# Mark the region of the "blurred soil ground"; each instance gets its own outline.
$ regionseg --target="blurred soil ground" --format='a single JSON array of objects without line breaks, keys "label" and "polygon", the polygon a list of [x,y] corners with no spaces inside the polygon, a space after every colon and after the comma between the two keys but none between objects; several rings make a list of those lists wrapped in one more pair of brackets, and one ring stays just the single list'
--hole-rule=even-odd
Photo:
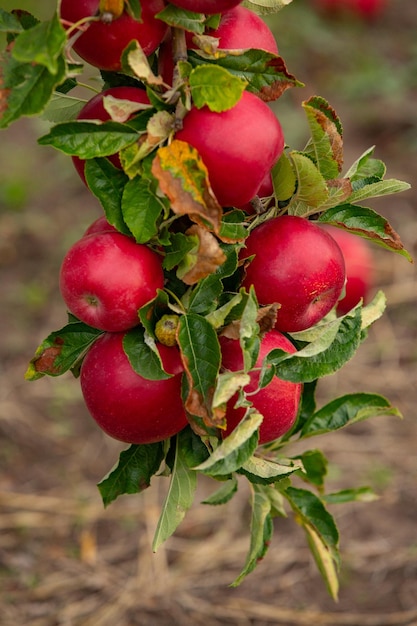
[{"label": "blurred soil ground", "polygon": [[[35,144],[46,128],[40,120],[22,120],[0,135],[0,382],[0,625],[5,626],[189,626],[240,625],[417,626],[417,271],[404,258],[375,247],[376,285],[387,294],[388,307],[353,360],[340,373],[324,380],[318,392],[322,401],[350,391],[369,391],[386,395],[405,418],[377,418],[312,442],[330,458],[328,490],[370,484],[380,496],[376,502],[340,505],[333,509],[341,534],[342,569],[340,599],[337,605],[330,599],[309,554],[304,536],[291,518],[277,520],[273,540],[265,559],[238,589],[228,587],[242,568],[248,546],[248,494],[244,483],[231,503],[218,509],[198,503],[216,486],[202,480],[199,496],[174,537],[154,555],[150,547],[167,479],[155,479],[151,488],[138,497],[122,497],[104,511],[96,484],[115,462],[122,447],[99,432],[85,410],[77,381],[68,376],[28,383],[23,378],[27,363],[42,338],[65,323],[66,315],[57,287],[58,268],[65,252],[102,210],[78,179],[68,158]],[[317,15],[306,0],[296,0],[272,21],[280,49],[290,70],[307,86],[286,94],[276,106],[291,146],[302,148],[304,125],[300,102],[316,92],[329,99],[344,122],[347,166],[372,144],[376,155],[387,163],[389,176],[416,183],[417,4],[412,0],[391,0],[383,17],[368,26],[354,19],[341,22]],[[417,204],[415,190],[374,203],[374,208],[389,219],[411,254],[417,257]]]}]

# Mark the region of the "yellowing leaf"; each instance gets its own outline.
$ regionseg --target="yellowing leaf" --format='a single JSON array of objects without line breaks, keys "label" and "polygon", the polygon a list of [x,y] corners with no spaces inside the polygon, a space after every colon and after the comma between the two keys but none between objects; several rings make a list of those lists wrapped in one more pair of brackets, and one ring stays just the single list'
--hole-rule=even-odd
[{"label": "yellowing leaf", "polygon": [[232,108],[238,103],[247,84],[246,80],[233,74],[226,69],[215,65],[208,64],[201,65],[192,70],[189,80],[192,95],[195,106],[199,109],[206,105],[211,111],[218,112],[222,112]]},{"label": "yellowing leaf", "polygon": [[141,110],[151,108],[150,104],[136,102],[129,100],[117,98],[111,95],[108,95],[103,97],[103,106],[113,121],[124,123],[131,117],[131,115]]},{"label": "yellowing leaf", "polygon": [[169,198],[173,212],[179,215],[188,215],[191,219],[204,227],[210,227],[217,235],[220,229],[222,214],[222,209],[212,191],[209,182],[207,169],[199,155],[198,151],[187,143],[179,140],[173,140],[169,146],[159,148],[152,164],[152,173],[157,179],[163,193]]},{"label": "yellowing leaf", "polygon": [[126,58],[128,65],[138,78],[150,85],[163,85],[163,80],[161,76],[156,76],[153,72],[150,66],[147,58],[143,50],[136,40],[129,45]]}]

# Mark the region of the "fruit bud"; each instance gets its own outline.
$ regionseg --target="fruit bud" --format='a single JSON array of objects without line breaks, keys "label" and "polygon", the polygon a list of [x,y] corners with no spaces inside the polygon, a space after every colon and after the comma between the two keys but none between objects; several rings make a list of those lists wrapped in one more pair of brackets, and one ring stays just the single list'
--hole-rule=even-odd
[{"label": "fruit bud", "polygon": [[155,330],[155,335],[159,342],[165,345],[170,347],[176,345],[177,341],[176,336],[177,329],[179,321],[179,316],[174,314],[166,314],[156,323]]},{"label": "fruit bud", "polygon": [[100,0],[99,9],[100,20],[106,23],[110,23],[121,16],[124,10],[124,0]]}]

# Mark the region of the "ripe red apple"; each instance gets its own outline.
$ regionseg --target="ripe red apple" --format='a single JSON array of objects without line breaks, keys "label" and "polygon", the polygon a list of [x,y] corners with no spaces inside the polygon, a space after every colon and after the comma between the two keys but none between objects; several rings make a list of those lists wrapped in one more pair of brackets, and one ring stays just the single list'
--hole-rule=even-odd
[{"label": "ripe red apple", "polygon": [[99,426],[110,436],[121,441],[134,444],[146,444],[161,441],[170,437],[182,430],[188,424],[181,398],[181,381],[183,368],[178,348],[158,344],[158,350],[165,370],[174,376],[164,380],[155,381],[145,379],[134,371],[123,349],[123,341],[124,333],[106,333],[97,339],[88,351],[82,364],[80,378],[81,388],[86,405],[90,413]]},{"label": "ripe red apple", "polygon": [[139,323],[137,312],[140,307],[157,295],[157,289],[163,289],[164,277],[160,257],[146,245],[136,243],[132,238],[117,232],[96,232],[83,237],[72,246],[64,258],[60,272],[60,288],[62,296],[70,312],[82,321],[95,328],[111,332],[126,330],[135,326]]},{"label": "ripe red apple", "polygon": [[[257,192],[257,196],[261,199],[262,198],[267,198],[273,196],[273,186],[272,177],[270,172],[268,172],[261,184]],[[244,211],[249,214],[254,214],[255,210],[251,202],[250,202],[238,208]]]},{"label": "ripe red apple", "polygon": [[198,12],[208,14],[212,14],[221,13],[239,4],[243,0],[172,0],[171,3],[180,8],[195,12]]},{"label": "ripe red apple", "polygon": [[358,304],[361,299],[367,304],[373,283],[374,269],[375,263],[369,243],[361,237],[350,233],[339,228],[323,225],[323,226],[337,242],[341,249],[345,260],[346,276],[345,295],[337,304],[337,309],[338,313],[345,314]]},{"label": "ripe red apple", "polygon": [[206,34],[219,39],[219,48],[231,50],[234,49],[245,49],[252,48],[264,50],[278,55],[278,47],[274,35],[263,19],[252,11],[242,6],[236,6],[222,14],[218,28],[208,30]]},{"label": "ripe red apple", "polygon": [[[204,34],[219,39],[219,49],[231,50],[252,48],[264,50],[274,54],[278,54],[278,48],[274,35],[263,19],[252,11],[242,6],[236,6],[222,14],[219,25],[217,29],[207,29]],[[172,83],[174,64],[172,54],[172,38],[169,33],[161,45],[159,51],[159,72],[167,85]],[[186,35],[187,49],[197,49],[193,41],[193,33],[188,32]]]},{"label": "ripe red apple", "polygon": [[83,235],[86,236],[97,233],[104,232],[118,232],[116,228],[109,223],[104,215],[95,220],[86,230]]},{"label": "ripe red apple", "polygon": [[271,169],[284,150],[284,137],[280,123],[270,108],[254,94],[245,91],[239,101],[233,108],[221,113],[212,112],[206,107],[199,109],[193,107],[184,118],[183,127],[174,137],[187,142],[197,149],[207,168],[211,186],[221,206],[242,206],[255,196],[264,178]]},{"label": "ripe red apple", "polygon": [[[145,90],[139,88],[126,86],[110,88],[101,92],[89,100],[82,108],[77,117],[78,120],[93,120],[106,121],[110,119],[110,115],[104,107],[103,102],[104,97],[109,96],[122,100],[128,100],[136,103],[145,104],[149,104],[150,102]],[[84,183],[86,183],[84,169],[85,171],[85,160],[73,155],[72,160],[76,170]],[[108,158],[115,166],[121,169],[120,157],[117,153],[108,157]]]},{"label": "ripe red apple", "polygon": [[[302,388],[301,384],[283,380],[275,376],[270,384],[249,397],[255,407],[264,417],[259,433],[259,444],[263,444],[274,440],[286,433],[293,425],[297,416]],[[296,353],[296,348],[280,331],[272,330],[264,335],[262,339],[258,358],[255,367],[261,367],[263,359],[272,349],[280,349],[290,353]],[[219,339],[222,353],[222,365],[226,370],[237,371],[243,369],[243,357],[239,341],[221,336]],[[231,433],[245,415],[245,407],[234,408],[238,395],[236,394],[228,401],[226,416],[227,428],[223,435],[225,437]],[[253,392],[257,389],[259,381],[259,372],[250,372],[250,382],[244,389],[248,392]]]},{"label": "ripe red apple", "polygon": [[301,217],[285,215],[267,221],[254,229],[246,240],[246,248],[241,251],[241,259],[255,255],[252,261],[247,265],[246,274],[242,283],[247,289],[253,284],[260,304],[280,303],[277,319],[276,328],[284,332],[300,331],[312,326],[322,319],[335,305],[342,291],[345,281],[345,269],[342,251],[330,234],[309,220]]},{"label": "ripe red apple", "polygon": [[[164,0],[148,0],[141,3],[141,21],[137,21],[125,11],[121,16],[109,23],[102,21],[92,21],[88,26],[87,30],[76,39],[73,45],[74,50],[84,60],[90,64],[101,69],[111,71],[121,71],[121,56],[124,50],[132,40],[137,40],[147,56],[154,52],[161,42],[168,28],[164,22],[154,16],[166,7]],[[99,7],[99,0],[61,0],[60,7],[60,18],[65,21],[65,25],[76,23],[87,17],[97,15]]]}]

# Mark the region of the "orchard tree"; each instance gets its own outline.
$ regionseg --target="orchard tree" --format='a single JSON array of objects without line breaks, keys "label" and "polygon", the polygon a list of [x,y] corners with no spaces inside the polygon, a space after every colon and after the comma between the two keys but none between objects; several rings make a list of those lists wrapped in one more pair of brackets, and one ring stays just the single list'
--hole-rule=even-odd
[{"label": "orchard tree", "polygon": [[[341,309],[349,267],[333,229],[411,260],[399,237],[385,218],[366,206],[368,199],[407,190],[409,184],[386,177],[386,167],[370,148],[348,167],[343,166],[343,126],[332,105],[317,95],[303,102],[299,113],[307,118],[311,138],[301,150],[285,144],[285,129],[268,104],[303,85],[288,69],[262,14],[281,10],[291,0],[254,0],[245,3],[223,0],[141,0],[62,0],[49,20],[41,21],[24,10],[0,11],[0,28],[8,40],[0,64],[0,127],[5,128],[21,117],[42,115],[51,125],[38,143],[58,149],[70,157],[83,182],[99,201],[104,212],[66,253],[58,279],[69,322],[51,333],[38,348],[26,371],[27,380],[70,373],[79,379],[85,403],[95,422],[109,435],[128,444],[111,471],[98,485],[105,507],[122,494],[136,494],[149,487],[155,474],[171,481],[154,535],[154,551],[173,534],[193,502],[199,476],[210,476],[218,486],[203,504],[216,505],[228,502],[245,480],[250,487],[252,511],[248,557],[233,585],[238,585],[265,554],[273,534],[273,520],[291,512],[302,527],[330,594],[336,599],[338,591],[339,535],[328,504],[373,498],[369,489],[355,486],[334,494],[326,491],[327,459],[315,447],[298,456],[291,452],[293,442],[329,433],[374,416],[400,414],[383,396],[365,392],[350,393],[317,407],[315,389],[350,360],[366,338],[368,328],[384,313],[385,297],[380,291],[365,307],[361,299]],[[81,79],[85,66],[101,93],[81,98]]]}]

